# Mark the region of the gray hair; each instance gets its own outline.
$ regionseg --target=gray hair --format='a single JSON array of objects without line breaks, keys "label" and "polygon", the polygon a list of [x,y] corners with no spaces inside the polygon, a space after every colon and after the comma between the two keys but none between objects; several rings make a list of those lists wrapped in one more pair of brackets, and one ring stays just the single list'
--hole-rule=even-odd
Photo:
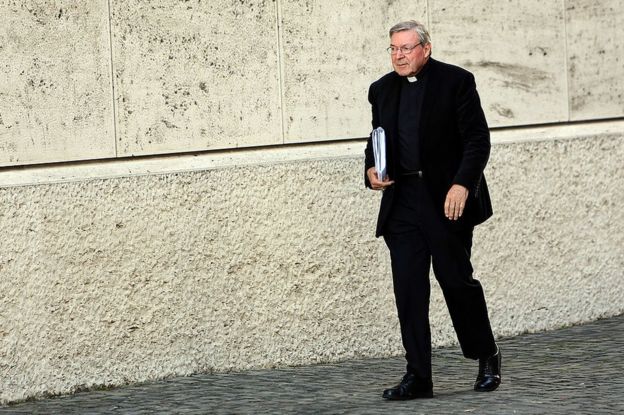
[{"label": "gray hair", "polygon": [[389,31],[389,35],[391,38],[394,33],[411,30],[415,32],[419,37],[420,42],[424,45],[425,44],[431,43],[430,35],[424,25],[418,22],[413,20],[409,20],[395,24]]}]

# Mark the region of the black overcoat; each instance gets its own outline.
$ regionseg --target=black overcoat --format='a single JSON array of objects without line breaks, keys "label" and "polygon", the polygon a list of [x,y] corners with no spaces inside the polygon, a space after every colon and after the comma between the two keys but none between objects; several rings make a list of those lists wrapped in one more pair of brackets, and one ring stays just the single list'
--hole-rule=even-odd
[{"label": "black overcoat", "polygon": [[[430,58],[426,65],[427,74],[419,128],[419,145],[423,175],[433,201],[439,208],[440,215],[444,216],[444,202],[448,191],[453,184],[459,184],[470,190],[463,216],[457,221],[446,220],[451,228],[462,229],[482,223],[492,215],[492,207],[487,186],[483,172],[489,157],[490,149],[490,139],[489,130],[476,88],[474,77],[471,73],[459,67],[440,62]],[[368,97],[372,110],[372,129],[381,126],[385,130],[387,145],[387,158],[388,176],[399,184],[402,178],[396,175],[398,129],[397,120],[402,77],[392,71],[370,85]],[[385,222],[391,209],[396,186],[392,185],[383,192],[375,235],[382,236]],[[370,187],[370,183],[366,175],[366,171],[374,165],[371,137],[369,137],[365,152],[365,186]]]}]

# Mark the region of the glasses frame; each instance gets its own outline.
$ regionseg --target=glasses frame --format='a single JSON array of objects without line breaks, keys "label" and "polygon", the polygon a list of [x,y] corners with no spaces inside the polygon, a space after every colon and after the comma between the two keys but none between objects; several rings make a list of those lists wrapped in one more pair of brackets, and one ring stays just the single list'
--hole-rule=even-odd
[{"label": "glasses frame", "polygon": [[405,46],[397,47],[393,46],[389,46],[386,50],[390,55],[395,55],[399,53],[399,51],[404,55],[408,55],[414,51],[417,47],[422,45],[423,43],[424,42],[420,42],[410,47]]}]

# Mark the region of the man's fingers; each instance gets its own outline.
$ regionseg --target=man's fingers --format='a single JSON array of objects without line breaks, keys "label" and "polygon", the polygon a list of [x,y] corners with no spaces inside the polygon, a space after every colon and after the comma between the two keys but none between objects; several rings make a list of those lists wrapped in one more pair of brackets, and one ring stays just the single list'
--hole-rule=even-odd
[{"label": "man's fingers", "polygon": [[449,219],[455,219],[458,212],[457,213],[458,208],[456,200],[449,195],[446,200],[445,205],[445,216]]},{"label": "man's fingers", "polygon": [[368,178],[370,183],[373,188],[377,185],[378,181],[377,175],[375,167],[372,167],[367,170],[367,172]]},{"label": "man's fingers", "polygon": [[394,183],[393,181],[387,181],[383,182],[379,182],[379,184],[375,186],[372,185],[373,189],[376,190],[384,190]]},{"label": "man's fingers", "polygon": [[367,172],[370,183],[373,190],[383,190],[393,184],[395,182],[386,177],[382,181],[378,179],[376,169],[372,166]]},{"label": "man's fingers", "polygon": [[463,214],[466,200],[468,195],[467,190],[463,187],[459,185],[453,185],[449,191],[446,198],[444,208],[444,212],[446,217],[450,220],[456,220],[460,218]]},{"label": "man's fingers", "polygon": [[376,190],[379,190],[382,186],[383,188],[383,182],[379,181],[375,176],[374,178],[370,180],[371,184],[371,187]]},{"label": "man's fingers", "polygon": [[444,206],[445,210],[445,216],[449,219],[456,220],[462,216],[464,208],[464,204],[461,202],[449,197],[446,201]]}]

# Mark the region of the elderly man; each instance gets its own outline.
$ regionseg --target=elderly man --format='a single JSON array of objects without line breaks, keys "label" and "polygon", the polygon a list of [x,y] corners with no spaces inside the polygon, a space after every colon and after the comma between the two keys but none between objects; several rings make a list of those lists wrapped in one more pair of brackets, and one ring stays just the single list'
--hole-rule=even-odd
[{"label": "elderly man", "polygon": [[387,176],[379,178],[375,168],[372,144],[369,138],[365,153],[365,183],[367,187],[383,192],[375,236],[383,236],[390,253],[395,297],[408,371],[398,385],[383,392],[383,398],[394,400],[432,397],[431,344],[428,314],[430,293],[429,270],[431,265],[442,290],[464,357],[479,360],[479,370],[473,389],[477,391],[493,391],[500,385],[501,356],[491,329],[484,294],[480,283],[472,277],[473,271],[470,259],[473,227],[489,218],[493,212],[483,172],[490,152],[489,131],[472,74],[461,68],[431,59],[432,46],[428,32],[422,24],[407,20],[390,28],[390,45],[388,49],[394,70],[370,85],[368,100],[372,105],[372,128],[382,127],[385,131],[387,144]]}]

